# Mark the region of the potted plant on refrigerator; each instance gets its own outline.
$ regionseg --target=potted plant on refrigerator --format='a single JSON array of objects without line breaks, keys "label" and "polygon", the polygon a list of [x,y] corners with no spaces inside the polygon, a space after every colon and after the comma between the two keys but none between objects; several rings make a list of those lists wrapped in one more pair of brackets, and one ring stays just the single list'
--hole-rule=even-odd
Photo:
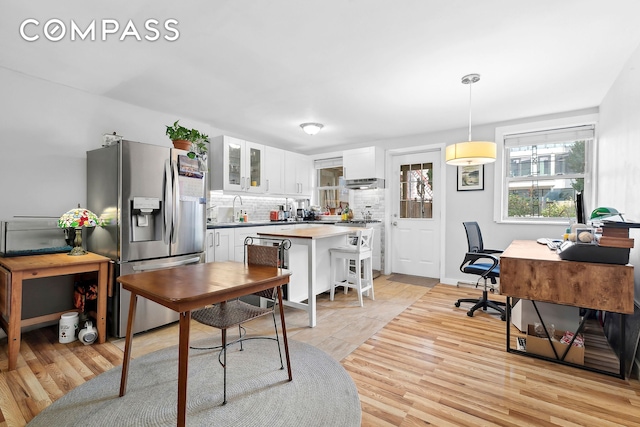
[{"label": "potted plant on refrigerator", "polygon": [[189,156],[193,158],[205,154],[207,150],[206,142],[208,141],[208,136],[195,129],[189,129],[179,124],[179,120],[176,120],[172,126],[166,126],[166,134],[172,141],[175,148],[180,149],[187,150],[194,154]]}]

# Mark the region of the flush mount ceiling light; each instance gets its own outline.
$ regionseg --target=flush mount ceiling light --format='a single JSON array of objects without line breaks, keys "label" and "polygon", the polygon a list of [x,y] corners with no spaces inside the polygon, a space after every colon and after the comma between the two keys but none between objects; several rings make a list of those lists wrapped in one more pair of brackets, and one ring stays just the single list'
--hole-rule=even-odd
[{"label": "flush mount ceiling light", "polygon": [[446,147],[446,163],[450,165],[460,166],[477,165],[494,162],[496,158],[496,143],[487,141],[472,141],[471,132],[471,85],[480,80],[480,74],[470,74],[465,76],[461,80],[463,84],[468,84],[470,93],[469,100],[469,124],[468,141],[450,145]]},{"label": "flush mount ceiling light", "polygon": [[309,135],[314,135],[318,133],[323,127],[323,125],[319,123],[304,123],[299,126],[305,131],[303,132],[307,133]]}]

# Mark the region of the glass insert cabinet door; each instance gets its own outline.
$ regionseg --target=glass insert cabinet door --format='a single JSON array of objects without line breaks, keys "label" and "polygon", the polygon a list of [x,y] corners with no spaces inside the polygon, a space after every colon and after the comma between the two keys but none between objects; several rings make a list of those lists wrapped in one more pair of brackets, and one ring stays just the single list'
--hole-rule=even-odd
[{"label": "glass insert cabinet door", "polygon": [[242,145],[238,143],[230,142],[228,145],[228,156],[227,160],[228,164],[228,185],[241,185],[242,169]]},{"label": "glass insert cabinet door", "polygon": [[399,172],[400,176],[399,183],[400,183],[399,214],[400,218],[433,218],[433,163],[421,163],[401,164]]},{"label": "glass insert cabinet door", "polygon": [[249,173],[250,177],[247,186],[256,187],[261,187],[262,183],[261,181],[262,173],[262,150],[258,148],[249,147]]},{"label": "glass insert cabinet door", "polygon": [[235,138],[225,136],[224,157],[223,169],[225,173],[224,189],[227,190],[247,192],[263,192],[264,170],[264,146]]}]

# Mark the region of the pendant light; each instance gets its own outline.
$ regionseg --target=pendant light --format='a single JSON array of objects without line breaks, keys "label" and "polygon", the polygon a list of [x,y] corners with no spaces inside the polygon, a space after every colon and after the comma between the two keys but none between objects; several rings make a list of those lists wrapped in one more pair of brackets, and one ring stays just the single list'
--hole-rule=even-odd
[{"label": "pendant light", "polygon": [[457,143],[447,146],[445,155],[446,159],[446,163],[450,165],[461,166],[477,165],[494,162],[496,158],[496,143],[487,141],[472,141],[471,132],[471,85],[480,80],[480,74],[470,74],[464,76],[461,80],[463,84],[468,84],[470,93],[469,100],[469,124],[468,141]]}]

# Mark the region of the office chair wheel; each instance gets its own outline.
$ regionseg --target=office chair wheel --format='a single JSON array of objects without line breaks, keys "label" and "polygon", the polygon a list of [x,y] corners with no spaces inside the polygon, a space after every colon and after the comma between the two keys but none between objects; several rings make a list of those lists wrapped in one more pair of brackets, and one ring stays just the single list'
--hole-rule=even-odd
[{"label": "office chair wheel", "polygon": [[473,311],[468,311],[467,314],[467,316],[472,317],[473,317],[473,313],[474,315]]},{"label": "office chair wheel", "polygon": [[489,290],[492,294],[495,293],[495,289],[494,288],[490,288]]},{"label": "office chair wheel", "polygon": [[460,303],[461,302],[457,301],[454,303],[455,307],[460,307]]},{"label": "office chair wheel", "polygon": [[503,313],[500,317],[502,321],[506,321],[506,317]]}]

